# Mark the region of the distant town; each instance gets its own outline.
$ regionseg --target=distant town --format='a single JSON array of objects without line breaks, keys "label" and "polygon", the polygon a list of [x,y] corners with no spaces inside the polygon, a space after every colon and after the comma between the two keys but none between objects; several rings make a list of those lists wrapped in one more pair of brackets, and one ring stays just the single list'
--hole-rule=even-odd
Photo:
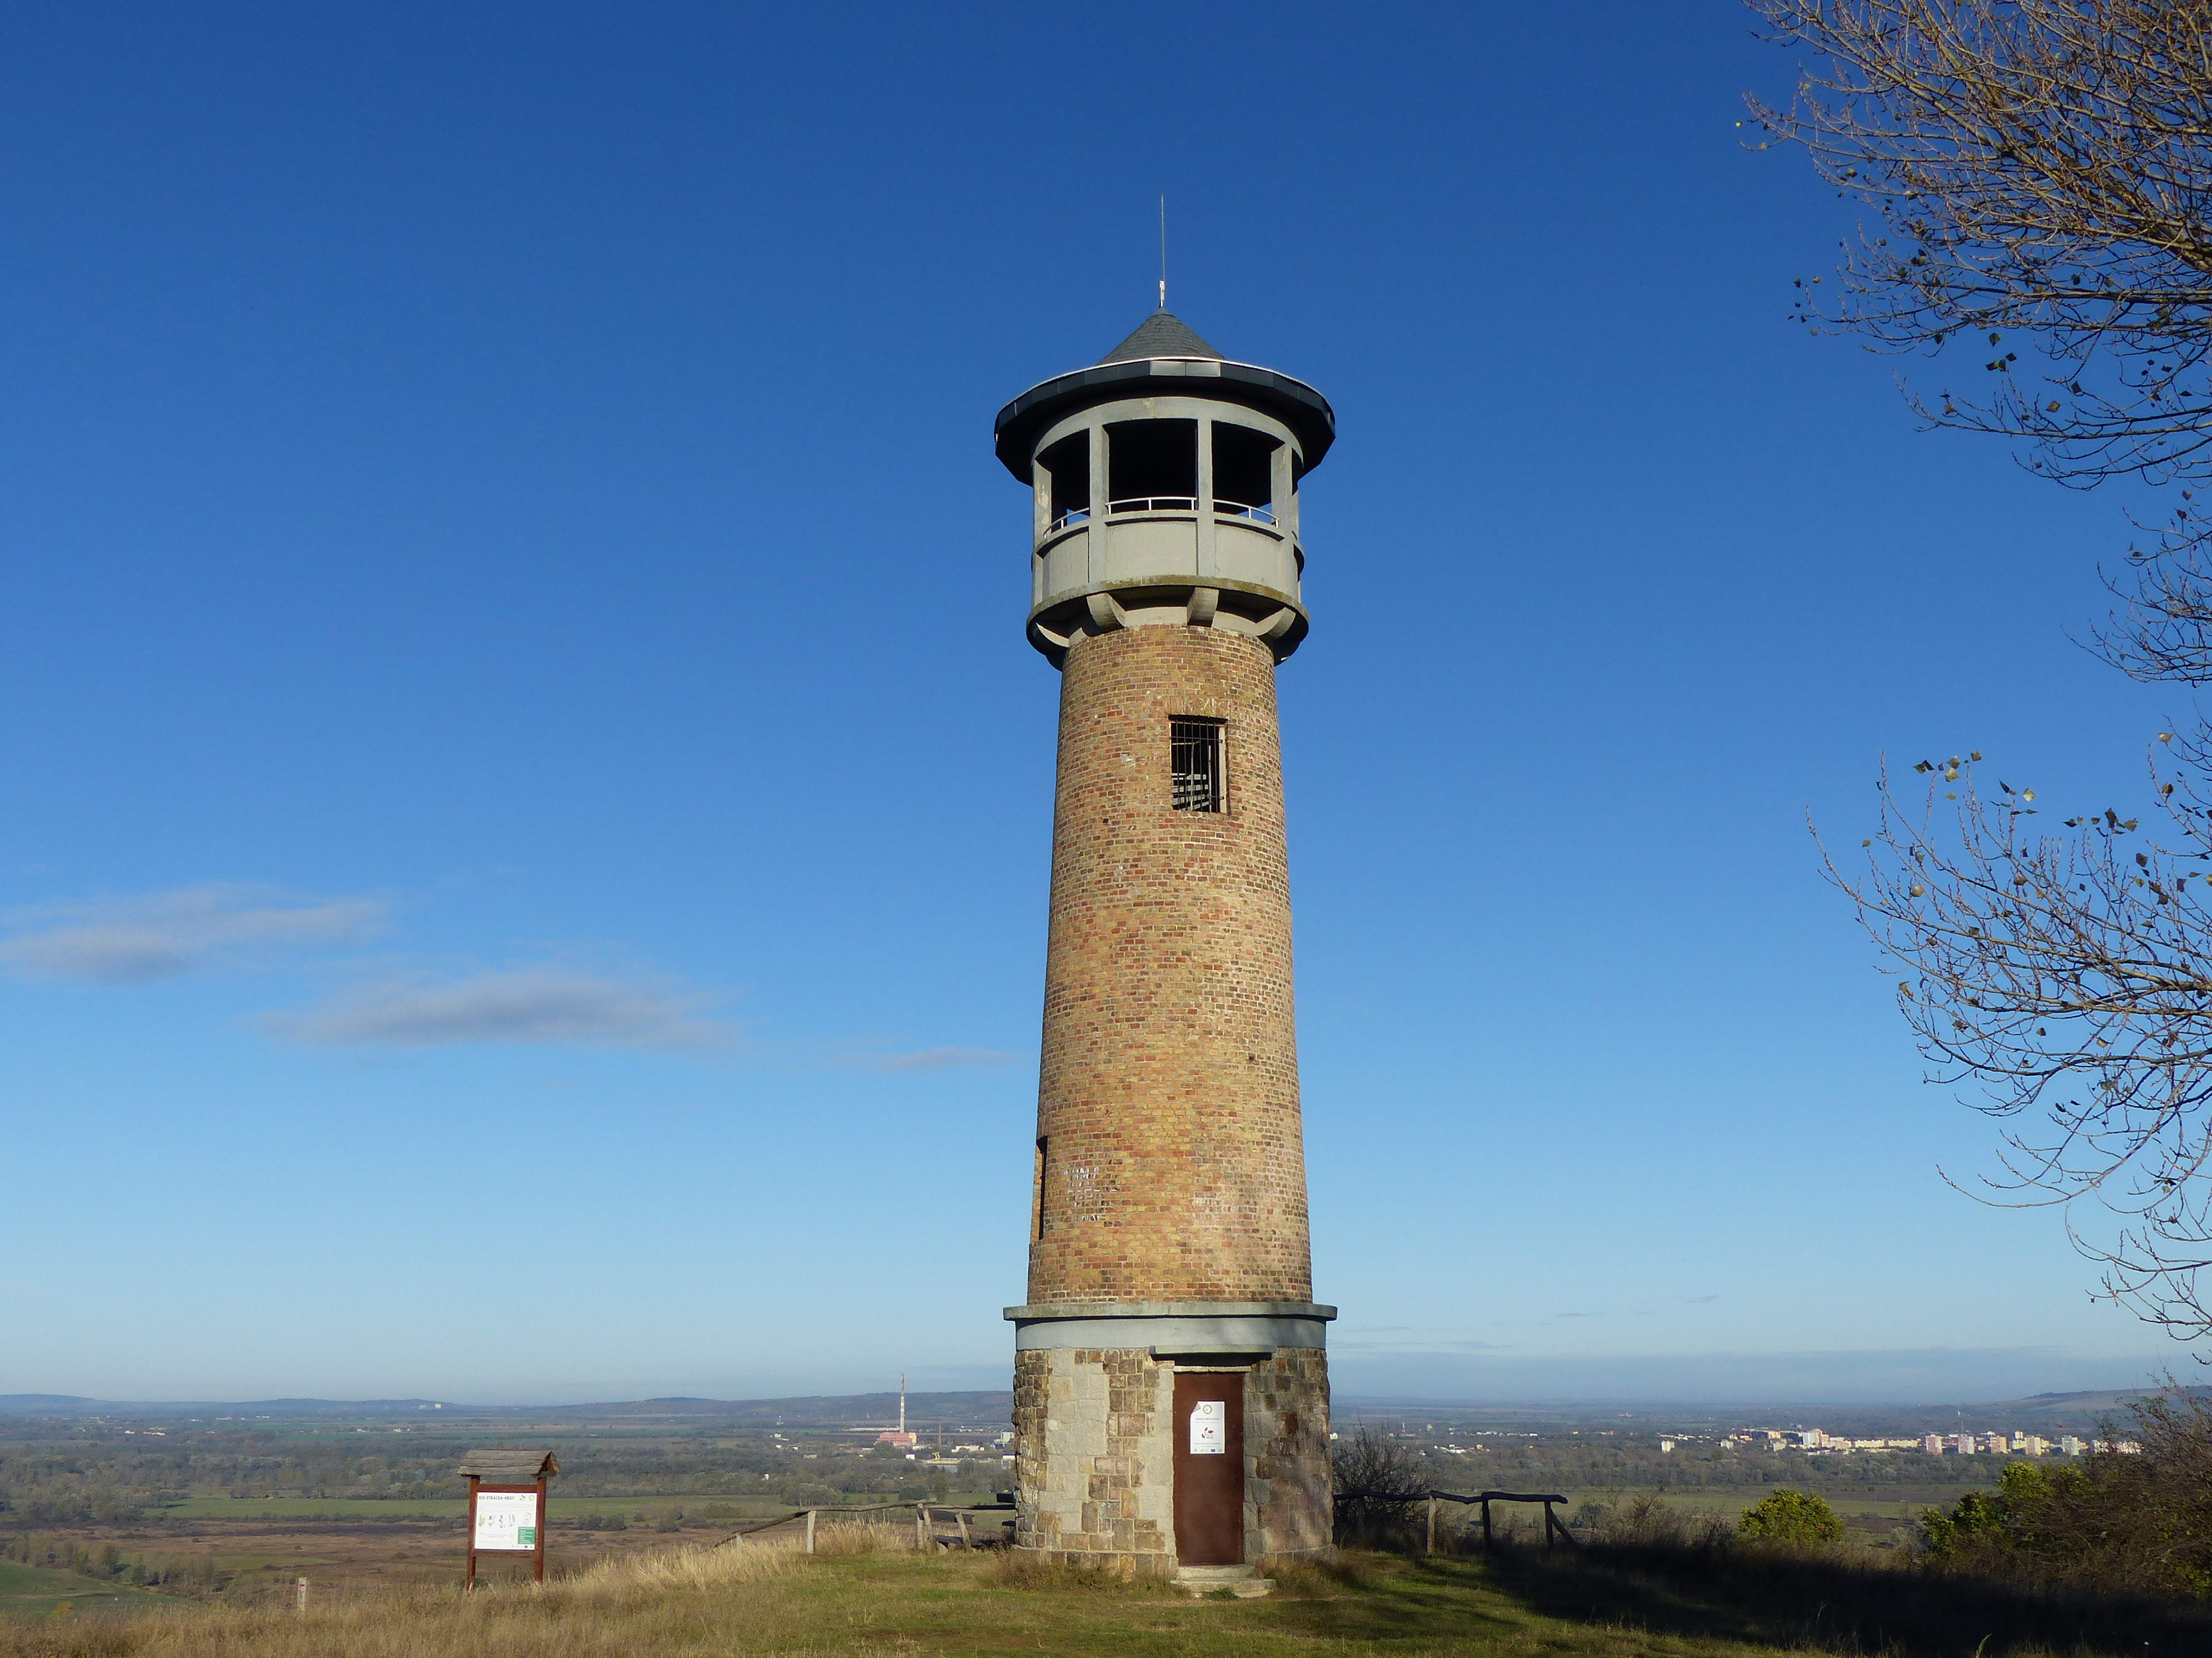
[{"label": "distant town", "polygon": [[[2096,1452],[2140,1455],[2141,1445],[2133,1440],[2091,1438],[2069,1434],[2052,1438],[2023,1432],[1928,1434],[1915,1436],[1856,1438],[1829,1433],[1819,1428],[1755,1428],[1717,1434],[1680,1433],[1656,1436],[1657,1452],[1664,1455],[1692,1446],[1723,1451],[1748,1448],[1764,1452],[1813,1455],[1876,1455],[1899,1452],[1931,1455],[2061,1456],[2076,1457]],[[1544,1436],[1531,1431],[1484,1435],[1481,1442],[1465,1445],[1434,1442],[1427,1448],[1437,1454],[1462,1456],[1498,1449],[1497,1442],[1510,1439],[1537,1441]],[[1616,1430],[1601,1430],[1595,1436],[1616,1437]],[[1571,1430],[1571,1436],[1582,1437],[1582,1430]]]},{"label": "distant town", "polygon": [[[2132,1440],[2105,1441],[2066,1435],[2054,1440],[2027,1433],[1934,1434],[1903,1438],[1851,1438],[1831,1435],[1818,1429],[1757,1429],[1720,1437],[1721,1448],[1753,1443],[1768,1450],[1802,1452],[1812,1455],[1877,1454],[1898,1451],[1917,1451],[1928,1455],[1980,1455],[2039,1457],[2049,1455],[2079,1456],[2099,1449],[2131,1455],[2140,1453],[2141,1446]],[[1677,1440],[1662,1437],[1659,1442],[1662,1453],[1674,1451]]]}]

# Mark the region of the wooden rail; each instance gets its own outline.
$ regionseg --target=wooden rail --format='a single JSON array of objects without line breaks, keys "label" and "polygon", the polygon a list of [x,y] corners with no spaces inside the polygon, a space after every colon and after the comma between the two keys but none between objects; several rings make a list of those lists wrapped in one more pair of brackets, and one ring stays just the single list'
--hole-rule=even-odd
[{"label": "wooden rail", "polygon": [[1544,1506],[1547,1548],[1562,1540],[1577,1548],[1581,1545],[1553,1512],[1553,1504],[1564,1504],[1568,1499],[1562,1494],[1526,1493],[1492,1490],[1470,1495],[1431,1489],[1427,1494],[1426,1553],[1435,1553],[1439,1503],[1447,1501],[1480,1507],[1485,1552],[1495,1551],[1492,1505],[1495,1502],[1537,1503]]},{"label": "wooden rail", "polygon": [[[817,1505],[740,1527],[715,1546],[742,1545],[745,1537],[805,1521],[805,1552],[815,1553],[818,1516],[826,1514],[867,1514],[912,1509],[915,1515],[917,1546],[927,1551],[933,1543],[948,1547],[975,1548],[980,1543],[970,1532],[967,1516],[978,1512],[1012,1512],[1015,1505],[1003,1502],[963,1508],[924,1501],[860,1505]],[[934,1515],[951,1515],[957,1531],[938,1532]]]},{"label": "wooden rail", "polygon": [[[1016,1506],[1011,1503],[998,1503],[963,1507],[924,1503],[916,1504],[917,1546],[927,1552],[933,1546],[969,1549],[993,1545],[994,1540],[980,1539],[970,1530],[969,1517],[977,1513],[1012,1513]],[[950,1515],[957,1531],[937,1530],[939,1515]]]},{"label": "wooden rail", "polygon": [[821,1505],[792,1511],[787,1515],[739,1527],[717,1546],[741,1544],[745,1537],[804,1520],[805,1526],[805,1552],[815,1552],[817,1516],[823,1514],[866,1514],[924,1506],[915,1503],[896,1502],[871,1505]]}]

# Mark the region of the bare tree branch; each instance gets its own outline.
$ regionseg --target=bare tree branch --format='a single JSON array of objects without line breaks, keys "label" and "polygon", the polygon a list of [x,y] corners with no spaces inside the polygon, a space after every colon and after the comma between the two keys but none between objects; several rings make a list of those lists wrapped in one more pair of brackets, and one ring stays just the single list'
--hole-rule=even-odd
[{"label": "bare tree branch", "polygon": [[1874,215],[1845,245],[1834,293],[1802,282],[1797,316],[1809,326],[1855,332],[1881,350],[1935,356],[1950,348],[1967,354],[1935,392],[1908,388],[1910,404],[1928,427],[1985,432],[2016,440],[2030,471],[2082,489],[2121,476],[2176,491],[2175,503],[2130,547],[2134,563],[2173,561],[2133,591],[2095,645],[2132,675],[2206,683],[2212,676],[2203,545],[2212,526],[2195,501],[2212,466],[2212,0],[1750,0],[1778,38],[1817,52],[1787,107],[1747,100],[1768,140],[1802,145],[1821,177]]},{"label": "bare tree branch", "polygon": [[[1997,780],[1996,799],[1985,799],[1973,775],[1977,756],[1917,764],[1931,782],[1917,812],[1905,807],[1886,771],[1879,782],[1880,817],[1863,871],[1846,870],[1824,845],[1826,868],[1896,966],[1899,1003],[1937,1083],[1979,1084],[1968,1103],[2004,1123],[2000,1175],[1975,1183],[1985,1201],[2095,1206],[2120,1218],[2118,1234],[2068,1218],[2077,1246],[2102,1263],[2106,1293],[2185,1339],[2212,1325],[2197,1278],[2212,1261],[2212,1195],[2202,1178],[2212,1157],[2212,816],[2195,792],[2152,772],[2173,837],[2162,846],[2113,810],[2069,817],[2045,829],[2034,792]],[[2182,778],[2203,777],[2201,740],[2165,734]]]},{"label": "bare tree branch", "polygon": [[[2010,439],[2030,471],[2074,489],[2124,478],[2172,495],[2154,521],[2133,515],[2126,578],[2106,577],[2118,606],[2088,641],[2102,658],[2138,680],[2212,684],[2212,524],[2196,498],[2212,471],[2212,0],[1748,0],[1778,39],[1812,50],[1787,107],[1749,100],[1766,140],[1802,146],[1821,178],[1871,213],[1844,247],[1835,288],[1801,283],[1800,320],[1956,366],[1935,392],[1907,386],[1908,402],[1926,425]],[[2051,823],[2027,789],[1978,790],[1971,758],[1919,764],[1931,787],[1917,812],[1903,805],[1885,774],[1864,873],[1827,865],[1898,970],[1899,1003],[1937,1081],[1972,1087],[1974,1106],[2004,1122],[2000,1175],[1976,1183],[1985,1200],[2063,1206],[2075,1243],[2102,1265],[2105,1292],[2185,1339],[2212,1333],[2212,893],[2204,885],[2212,856],[2212,734],[2202,725],[2162,736],[2150,772],[2169,835],[2159,845],[2115,809]]]}]

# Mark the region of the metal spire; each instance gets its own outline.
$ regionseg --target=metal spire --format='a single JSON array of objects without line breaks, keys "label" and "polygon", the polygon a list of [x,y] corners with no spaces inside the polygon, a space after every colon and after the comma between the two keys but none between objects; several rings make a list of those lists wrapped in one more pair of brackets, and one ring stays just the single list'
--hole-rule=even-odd
[{"label": "metal spire", "polygon": [[1158,309],[1166,311],[1167,246],[1164,197],[1164,192],[1159,198],[1160,276],[1158,285]]}]

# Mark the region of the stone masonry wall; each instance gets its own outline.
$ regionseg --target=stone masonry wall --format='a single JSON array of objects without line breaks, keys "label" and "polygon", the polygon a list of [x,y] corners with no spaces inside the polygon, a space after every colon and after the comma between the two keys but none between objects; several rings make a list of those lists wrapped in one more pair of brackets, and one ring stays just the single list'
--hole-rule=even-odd
[{"label": "stone masonry wall", "polygon": [[1172,1485],[1172,1370],[1141,1350],[1069,1350],[1017,1353],[1013,1420],[1018,1475],[1016,1546],[1045,1552],[1054,1558],[1115,1565],[1132,1573],[1165,1573],[1175,1567]]},{"label": "stone masonry wall", "polygon": [[1329,1446],[1329,1390],[1326,1352],[1319,1348],[1285,1348],[1251,1372],[1246,1389],[1245,1421],[1248,1456],[1248,1558],[1255,1562],[1325,1554],[1333,1548],[1333,1479]]},{"label": "stone masonry wall", "polygon": [[[1029,1302],[1310,1302],[1311,1284],[1292,997],[1291,920],[1273,655],[1259,641],[1200,627],[1146,625],[1077,640],[1064,664],[1038,1130],[1042,1144],[1033,1206]],[[1171,808],[1170,719],[1182,714],[1224,720],[1228,806],[1218,814]]]},{"label": "stone masonry wall", "polygon": [[[1060,1560],[1105,1564],[1130,1574],[1164,1574],[1176,1566],[1173,1509],[1173,1366],[1139,1349],[1068,1350],[1017,1353],[1014,1413],[1018,1479],[1017,1546]],[[1326,1553],[1331,1546],[1333,1521],[1326,1356],[1320,1349],[1283,1348],[1248,1373],[1245,1387],[1246,1560],[1252,1564]]]}]

